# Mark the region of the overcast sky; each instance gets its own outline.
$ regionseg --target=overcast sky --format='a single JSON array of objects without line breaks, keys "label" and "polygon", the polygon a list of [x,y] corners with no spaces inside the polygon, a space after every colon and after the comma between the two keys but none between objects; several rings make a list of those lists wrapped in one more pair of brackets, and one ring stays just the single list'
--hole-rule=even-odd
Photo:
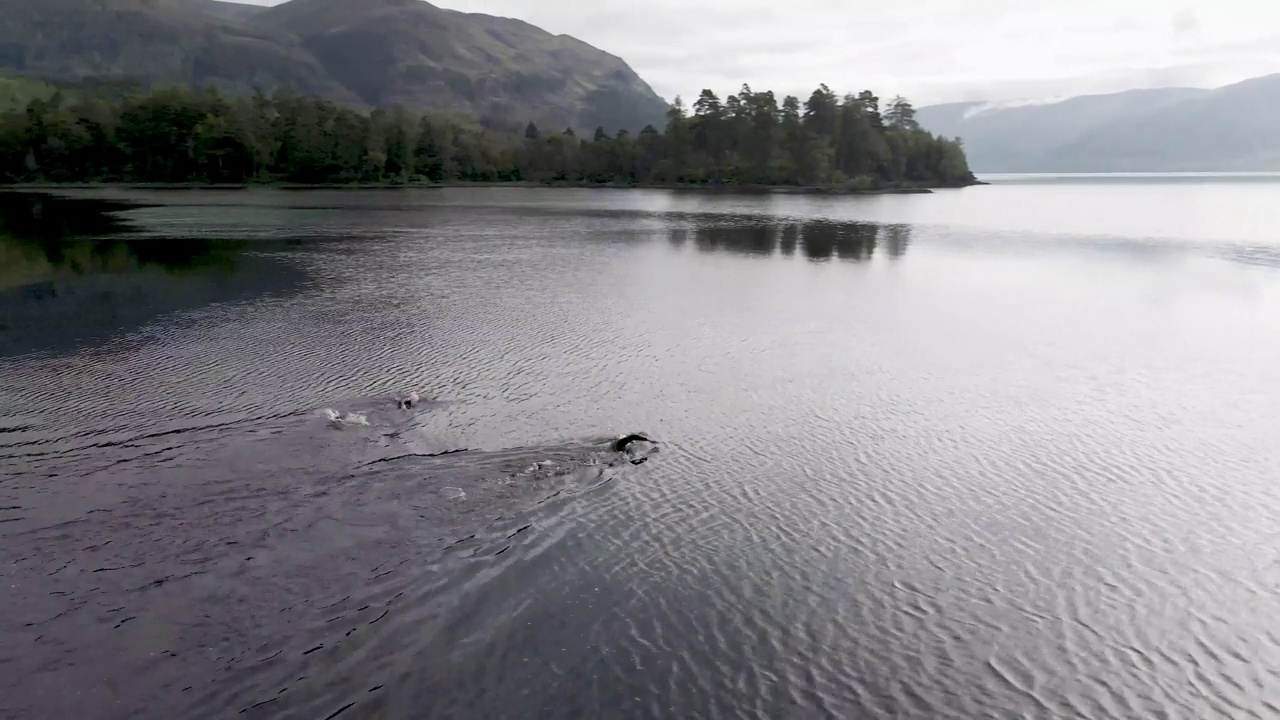
[{"label": "overcast sky", "polygon": [[[663,96],[692,98],[705,86],[723,95],[743,85],[803,96],[823,81],[839,92],[869,88],[886,97],[901,93],[921,105],[944,101],[1030,99],[1171,85],[1213,87],[1280,70],[1280,2],[1273,0],[856,0],[434,0],[436,6],[520,18],[554,33],[567,33],[622,57]],[[257,4],[278,4],[273,0],[256,0]]]}]

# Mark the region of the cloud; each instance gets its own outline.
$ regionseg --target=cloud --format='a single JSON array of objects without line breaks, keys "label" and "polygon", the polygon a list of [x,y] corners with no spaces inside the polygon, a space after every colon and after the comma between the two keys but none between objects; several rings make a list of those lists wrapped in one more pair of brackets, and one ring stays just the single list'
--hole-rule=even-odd
[{"label": "cloud", "polygon": [[1180,36],[1192,34],[1199,29],[1200,25],[1199,19],[1195,13],[1188,9],[1184,9],[1176,14],[1172,21],[1173,30],[1175,35]]},{"label": "cloud", "polygon": [[693,97],[706,86],[723,95],[743,85],[804,97],[823,81],[838,91],[874,90],[884,98],[901,92],[920,104],[969,99],[1000,100],[1112,91],[1163,84],[1220,85],[1280,69],[1280,47],[1267,31],[1280,26],[1280,4],[1252,0],[1187,0],[1171,15],[1165,0],[910,0],[900,3],[868,0],[434,0],[440,7],[517,17],[556,33],[570,34],[627,60],[663,97]]}]

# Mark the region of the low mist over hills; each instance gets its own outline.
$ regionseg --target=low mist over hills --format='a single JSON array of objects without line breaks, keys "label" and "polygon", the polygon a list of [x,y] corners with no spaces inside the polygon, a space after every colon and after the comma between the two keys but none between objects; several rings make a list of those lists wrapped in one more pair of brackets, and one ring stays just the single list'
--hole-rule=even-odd
[{"label": "low mist over hills", "polygon": [[216,16],[226,19],[240,21],[246,21],[267,9],[266,7],[222,0],[206,0],[205,5],[205,10]]},{"label": "low mist over hills", "polygon": [[977,172],[1132,172],[1255,171],[1280,170],[1280,75],[1270,75],[1215,89],[1165,88],[1076,97],[1058,101],[1020,104],[958,103],[919,108],[917,120],[932,132],[962,138],[972,168]]},{"label": "low mist over hills", "polygon": [[284,86],[344,103],[365,106],[401,104],[419,108],[459,111],[510,122],[533,120],[544,126],[638,130],[648,123],[661,124],[668,105],[623,60],[571,37],[553,35],[522,21],[441,9],[421,0],[295,0],[270,8],[207,0],[0,0],[0,74],[20,74],[65,81],[132,80],[147,86],[170,83],[248,91],[256,86],[268,91]]}]

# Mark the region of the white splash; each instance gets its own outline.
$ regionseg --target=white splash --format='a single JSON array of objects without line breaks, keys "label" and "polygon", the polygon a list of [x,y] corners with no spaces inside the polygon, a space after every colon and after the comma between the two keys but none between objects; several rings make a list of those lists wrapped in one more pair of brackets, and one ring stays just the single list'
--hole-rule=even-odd
[{"label": "white splash", "polygon": [[369,422],[364,414],[354,413],[342,413],[333,409],[325,408],[322,412],[328,419],[331,424],[337,427],[350,426],[368,426]]}]

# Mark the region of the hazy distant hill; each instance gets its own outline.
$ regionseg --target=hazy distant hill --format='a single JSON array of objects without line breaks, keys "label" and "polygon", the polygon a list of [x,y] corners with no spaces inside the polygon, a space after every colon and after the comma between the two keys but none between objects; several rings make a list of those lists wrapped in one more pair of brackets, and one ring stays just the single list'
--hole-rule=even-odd
[{"label": "hazy distant hill", "polygon": [[1068,172],[1235,171],[1280,170],[1280,74],[1254,79],[1217,89],[1168,88],[1076,97],[1054,102],[1004,106],[982,103],[962,103],[924,107],[918,111],[917,120],[932,132],[963,138],[971,167],[977,172]]},{"label": "hazy distant hill", "polygon": [[214,0],[0,0],[0,72],[63,80],[132,79],[144,84],[171,83],[218,86],[245,91],[255,85],[270,89],[283,85],[346,103],[367,105],[401,103],[423,108],[463,111],[522,122],[531,118],[548,127],[638,129],[649,123],[660,124],[668,105],[620,59],[568,36],[556,36],[517,20],[443,10],[420,0],[294,0],[270,9]]}]

